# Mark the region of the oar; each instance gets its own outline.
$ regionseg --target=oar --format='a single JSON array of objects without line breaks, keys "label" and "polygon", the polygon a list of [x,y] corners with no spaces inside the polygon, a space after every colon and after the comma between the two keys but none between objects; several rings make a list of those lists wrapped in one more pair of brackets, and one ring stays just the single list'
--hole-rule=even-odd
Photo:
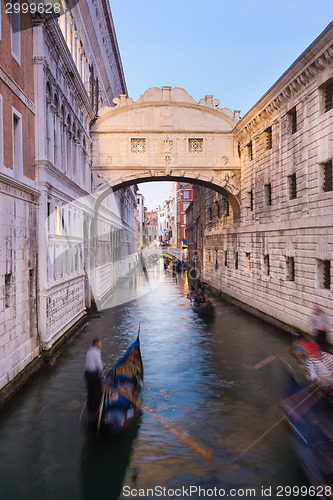
[{"label": "oar", "polygon": [[249,368],[257,370],[258,369],[269,363],[283,354],[287,352],[291,349],[291,346],[289,345],[284,347],[275,353],[270,355],[266,358],[261,361],[255,365],[253,366],[249,366]]},{"label": "oar", "polygon": [[[235,461],[237,461],[260,441],[276,427],[280,424],[286,419],[286,415],[284,415],[268,429],[263,433],[255,440],[240,454],[238,456]],[[309,392],[308,393],[306,389],[303,389],[297,393],[298,395],[306,390],[307,394],[300,402],[299,402],[289,410],[287,411],[287,415],[289,415],[305,402],[311,396],[320,389],[320,386],[316,386],[314,389]],[[315,384],[310,384],[312,385],[308,388],[315,386]],[[289,399],[288,397],[287,400]]]},{"label": "oar", "polygon": [[131,403],[139,408],[144,412],[147,413],[159,423],[173,434],[188,447],[207,462],[211,462],[213,459],[210,451],[206,449],[203,445],[196,443],[193,438],[170,422],[158,415],[150,408],[139,400],[129,392],[122,388],[118,386],[118,392],[131,402]]}]

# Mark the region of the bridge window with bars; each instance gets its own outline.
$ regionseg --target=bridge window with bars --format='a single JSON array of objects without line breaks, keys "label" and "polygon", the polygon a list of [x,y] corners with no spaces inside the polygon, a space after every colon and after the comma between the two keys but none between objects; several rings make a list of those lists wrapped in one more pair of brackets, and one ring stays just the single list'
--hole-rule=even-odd
[{"label": "bridge window with bars", "polygon": [[188,139],[188,152],[191,153],[202,153],[203,151],[203,139],[201,138],[190,138],[192,139]]},{"label": "bridge window with bars", "polygon": [[238,251],[234,251],[234,265],[235,269],[238,269],[238,264],[239,266],[238,259]]},{"label": "bridge window with bars", "polygon": [[253,190],[252,190],[248,192],[249,198],[249,207],[252,212],[254,208],[254,201]]},{"label": "bridge window with bars", "polygon": [[270,273],[270,259],[268,254],[264,255],[264,271],[266,275],[269,275]]},{"label": "bridge window with bars", "polygon": [[132,138],[131,141],[131,152],[134,153],[144,153],[146,150],[146,139],[144,138]]},{"label": "bridge window with bars", "polygon": [[327,192],[333,190],[333,186],[332,169],[332,160],[330,160],[323,165],[323,191]]}]

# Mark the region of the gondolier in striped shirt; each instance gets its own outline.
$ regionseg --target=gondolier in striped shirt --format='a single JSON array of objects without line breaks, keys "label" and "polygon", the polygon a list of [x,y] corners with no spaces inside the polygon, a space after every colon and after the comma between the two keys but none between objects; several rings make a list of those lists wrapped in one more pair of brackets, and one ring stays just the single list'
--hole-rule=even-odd
[{"label": "gondolier in striped shirt", "polygon": [[99,407],[102,394],[101,381],[103,374],[104,369],[102,360],[101,356],[101,352],[102,342],[100,338],[94,338],[92,345],[88,350],[86,355],[85,372],[85,376],[88,394],[87,402],[88,410],[91,412],[96,412]]}]

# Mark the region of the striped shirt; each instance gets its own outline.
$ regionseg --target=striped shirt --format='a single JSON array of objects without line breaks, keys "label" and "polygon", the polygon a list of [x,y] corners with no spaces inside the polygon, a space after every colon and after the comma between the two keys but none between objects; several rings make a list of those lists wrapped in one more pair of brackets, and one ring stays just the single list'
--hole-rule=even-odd
[{"label": "striped shirt", "polygon": [[328,386],[333,384],[333,355],[326,352],[322,352],[319,358],[311,356],[306,360],[305,369],[307,378],[312,382],[319,381],[322,386]]}]

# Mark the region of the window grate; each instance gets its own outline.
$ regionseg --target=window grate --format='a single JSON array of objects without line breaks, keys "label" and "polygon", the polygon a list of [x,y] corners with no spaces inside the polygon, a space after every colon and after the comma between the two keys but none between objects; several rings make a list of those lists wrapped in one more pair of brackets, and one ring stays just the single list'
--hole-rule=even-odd
[{"label": "window grate", "polygon": [[144,153],[146,150],[146,139],[144,138],[132,138],[131,141],[131,152],[134,153]]},{"label": "window grate", "polygon": [[333,108],[333,81],[332,83],[327,86],[326,85],[325,92],[325,113]]},{"label": "window grate", "polygon": [[253,148],[252,141],[251,141],[247,144],[247,148],[249,160],[253,160]]},{"label": "window grate", "polygon": [[288,256],[286,260],[287,270],[287,280],[290,281],[295,281],[295,264],[294,257]]},{"label": "window grate", "polygon": [[238,263],[238,251],[234,251],[234,261],[235,269],[238,269],[239,264]]},{"label": "window grate", "polygon": [[331,277],[330,279],[331,271],[331,264],[330,260],[325,260],[323,263],[323,288],[328,289],[330,289],[330,285]]},{"label": "window grate", "polygon": [[230,214],[230,205],[228,201],[226,200],[224,203],[224,209],[225,209],[224,213],[227,218]]},{"label": "window grate", "polygon": [[324,180],[323,189],[325,192],[332,191],[333,189],[332,167],[332,159],[324,164]]},{"label": "window grate", "polygon": [[272,127],[268,127],[265,131],[266,147],[266,149],[271,149],[272,147]]},{"label": "window grate", "polygon": [[224,252],[224,266],[226,266],[227,268],[228,264],[228,252],[226,249]]},{"label": "window grate", "polygon": [[270,262],[269,255],[267,254],[265,255],[264,256],[264,264],[265,274],[268,275],[270,274]]},{"label": "window grate", "polygon": [[191,153],[202,153],[203,151],[203,139],[197,138],[191,138],[193,139],[188,139],[188,152]]},{"label": "window grate", "polygon": [[252,190],[248,192],[250,205],[250,210],[253,211],[254,205],[254,203],[253,190]]},{"label": "window grate", "polygon": [[291,129],[291,133],[293,134],[297,132],[297,114],[296,107],[293,108],[293,109],[288,112],[288,114],[290,118]]}]

